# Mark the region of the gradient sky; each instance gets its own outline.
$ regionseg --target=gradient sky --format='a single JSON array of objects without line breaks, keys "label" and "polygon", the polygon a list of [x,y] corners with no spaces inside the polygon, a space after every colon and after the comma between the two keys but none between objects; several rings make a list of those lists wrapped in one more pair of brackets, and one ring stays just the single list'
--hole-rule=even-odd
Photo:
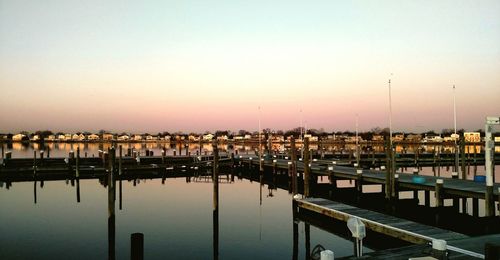
[{"label": "gradient sky", "polygon": [[392,72],[393,126],[395,131],[422,131],[433,129],[453,128],[453,97],[452,84],[456,85],[457,114],[458,128],[473,130],[484,127],[485,115],[500,115],[500,1],[188,1],[44,1],[0,0],[0,132],[45,129],[68,131],[105,129],[115,131],[199,131],[222,129],[257,129],[260,105],[262,126],[277,129],[288,129],[299,126],[301,115],[308,128],[323,128],[328,131],[354,129],[357,113],[361,130],[388,126],[388,80]]}]

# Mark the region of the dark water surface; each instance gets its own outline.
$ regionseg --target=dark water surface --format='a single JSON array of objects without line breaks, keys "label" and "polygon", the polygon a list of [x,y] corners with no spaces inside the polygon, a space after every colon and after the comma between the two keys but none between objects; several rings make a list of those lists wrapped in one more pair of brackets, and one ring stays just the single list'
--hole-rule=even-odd
[{"label": "dark water surface", "polygon": [[[286,190],[269,190],[267,185],[236,178],[233,182],[219,184],[219,244],[214,247],[213,238],[214,232],[212,194],[214,185],[193,177],[188,184],[185,178],[166,179],[165,184],[159,179],[141,181],[135,186],[130,181],[122,181],[123,201],[122,210],[119,210],[118,187],[116,205],[116,259],[130,259],[130,234],[137,232],[144,233],[144,259],[212,259],[214,250],[218,248],[220,259],[291,259],[293,254],[293,226],[291,204],[291,197]],[[106,259],[108,255],[108,190],[99,181],[95,180],[80,180],[81,203],[77,203],[76,187],[65,181],[45,181],[40,189],[41,182],[14,183],[8,191],[3,184],[0,190],[0,259]],[[352,255],[353,245],[351,241],[311,226],[311,248],[318,244],[335,252],[336,257]],[[305,259],[304,222],[299,224],[299,259]],[[35,187],[37,204],[34,202]]]}]

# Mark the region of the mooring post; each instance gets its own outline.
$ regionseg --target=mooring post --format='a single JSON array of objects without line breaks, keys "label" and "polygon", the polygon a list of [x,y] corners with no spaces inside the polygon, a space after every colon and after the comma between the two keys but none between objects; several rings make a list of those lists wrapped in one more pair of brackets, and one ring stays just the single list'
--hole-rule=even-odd
[{"label": "mooring post", "polygon": [[36,150],[34,150],[33,153],[34,153],[33,160],[33,173],[35,177],[36,175],[37,166],[36,162],[37,164],[36,159],[37,155],[36,154]]},{"label": "mooring post", "polygon": [[446,240],[440,240],[434,239],[436,240],[432,240],[432,247],[431,256],[435,258],[436,259],[448,259],[446,251],[447,249],[447,244]]},{"label": "mooring post", "polygon": [[134,233],[132,234],[131,235],[131,260],[143,260],[144,258],[144,234],[142,233]]},{"label": "mooring post", "polygon": [[304,138],[304,155],[303,159],[304,169],[304,196],[309,198],[310,194],[310,173],[311,175],[310,170],[309,152],[310,154],[309,147],[309,137]]},{"label": "mooring post", "polygon": [[[417,204],[418,202],[418,192],[419,192],[418,190],[414,190],[413,193],[413,198],[417,200]],[[413,170],[413,175],[417,175],[418,177],[419,171],[418,166],[417,168],[416,166]]]},{"label": "mooring post", "polygon": [[76,177],[78,178],[80,175],[80,171],[79,167],[80,163],[80,149],[81,148],[77,147],[76,164],[75,162],[76,166]]},{"label": "mooring post", "polygon": [[44,150],[40,150],[40,163],[38,164],[43,165],[44,154]]},{"label": "mooring post", "polygon": [[396,200],[396,202],[399,198],[399,174],[394,174],[394,200]]},{"label": "mooring post", "polygon": [[[118,169],[118,175],[121,176],[122,174],[122,145],[119,145],[119,154]],[[120,183],[121,185],[121,182]]]},{"label": "mooring post", "polygon": [[362,194],[362,190],[363,174],[363,170],[361,169],[356,169],[356,188],[359,196],[360,195]]},{"label": "mooring post", "polygon": [[80,186],[79,179],[77,176],[76,181],[76,187],[77,203],[80,203]]},{"label": "mooring post", "polygon": [[114,175],[113,171],[109,171],[108,174],[107,178],[108,182],[108,259],[115,259],[115,197],[115,186]]},{"label": "mooring post", "polygon": [[305,259],[310,259],[311,252],[310,245],[310,224],[309,224],[306,222],[304,222],[305,236]]},{"label": "mooring post", "polygon": [[50,147],[47,147],[47,158],[50,158]]},{"label": "mooring post", "polygon": [[214,210],[218,210],[218,206],[219,196],[218,192],[219,188],[218,186],[219,162],[219,156],[217,144],[215,142],[211,145],[213,145],[214,165],[213,163],[213,208]]},{"label": "mooring post", "polygon": [[442,179],[436,179],[435,190],[435,197],[436,207],[442,207],[443,205],[443,200],[442,189],[444,184],[444,180]]},{"label": "mooring post", "polygon": [[390,146],[389,141],[386,141],[386,145],[385,149],[386,153],[386,165],[385,192],[385,198],[388,200],[392,199],[391,198],[391,173],[392,169],[391,162],[392,158],[391,153],[392,149]]},{"label": "mooring post", "polygon": [[165,160],[166,150],[164,146],[162,149],[161,155],[162,157],[162,164],[165,164]]},{"label": "mooring post", "polygon": [[465,150],[465,141],[463,135],[460,138],[460,142],[459,142],[461,161],[461,178],[465,180],[466,178],[466,173]]},{"label": "mooring post", "polygon": [[430,191],[428,190],[424,190],[424,205],[428,207],[430,207]]}]

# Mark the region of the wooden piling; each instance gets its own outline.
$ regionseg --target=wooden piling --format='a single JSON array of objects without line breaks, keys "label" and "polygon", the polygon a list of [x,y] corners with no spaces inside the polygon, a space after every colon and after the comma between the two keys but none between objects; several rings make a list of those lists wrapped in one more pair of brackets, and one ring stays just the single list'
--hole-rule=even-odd
[{"label": "wooden piling", "polygon": [[479,215],[479,200],[476,198],[472,198],[472,214],[474,217],[478,217]]},{"label": "wooden piling", "polygon": [[495,216],[495,201],[493,197],[493,186],[488,186],[487,184],[486,188],[485,197],[485,214],[487,217],[491,217]]},{"label": "wooden piling", "polygon": [[144,258],[144,237],[143,233],[134,233],[132,234],[131,235],[131,260],[143,260]]},{"label": "wooden piling", "polygon": [[33,172],[34,176],[36,176],[37,168],[37,163],[36,156],[37,158],[36,151],[35,149],[33,152],[34,156],[33,157]]},{"label": "wooden piling", "polygon": [[80,168],[79,170],[80,162],[80,149],[81,148],[77,147],[77,152],[75,165],[76,167],[76,172],[75,174],[78,179],[80,175]]},{"label": "wooden piling", "polygon": [[218,182],[219,176],[218,178],[219,170],[219,157],[218,148],[215,142],[213,145],[214,164],[213,162],[213,208],[214,210],[218,210],[219,193],[218,192],[219,188],[218,186]]},{"label": "wooden piling", "polygon": [[[122,174],[122,145],[119,145],[119,153],[118,168],[118,175],[121,176]],[[121,186],[121,181],[120,184]]]},{"label": "wooden piling", "polygon": [[396,202],[399,198],[399,174],[394,174],[394,200],[396,200]]},{"label": "wooden piling", "polygon": [[428,190],[424,190],[424,205],[428,207],[430,207],[430,191]]},{"label": "wooden piling", "polygon": [[436,179],[435,190],[435,195],[436,207],[442,207],[443,205],[443,201],[442,190],[444,182],[443,179]]},{"label": "wooden piling", "polygon": [[386,155],[386,165],[385,192],[385,197],[387,200],[391,199],[391,174],[392,168],[391,164],[392,160],[391,161],[392,156],[391,154],[392,150],[390,146],[389,141],[386,141],[386,145],[385,149]]},{"label": "wooden piling", "polygon": [[310,195],[310,181],[311,175],[310,177],[309,155],[310,151],[309,150],[309,139],[307,136],[304,140],[304,156],[303,160],[304,166],[304,195],[305,197],[309,197]]},{"label": "wooden piling", "polygon": [[[413,193],[413,198],[417,200],[418,202],[418,192],[419,192],[418,190],[414,190]],[[413,175],[418,175],[419,173],[419,169],[417,168],[419,167],[413,169]]]}]

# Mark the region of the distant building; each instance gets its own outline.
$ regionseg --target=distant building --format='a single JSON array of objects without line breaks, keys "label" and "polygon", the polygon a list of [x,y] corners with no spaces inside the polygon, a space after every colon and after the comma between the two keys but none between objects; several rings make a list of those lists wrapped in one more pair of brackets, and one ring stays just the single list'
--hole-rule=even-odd
[{"label": "distant building", "polygon": [[152,141],[156,139],[156,138],[151,135],[146,135],[145,138],[147,141]]},{"label": "distant building", "polygon": [[228,136],[226,135],[220,135],[222,136],[217,136],[217,140],[220,141],[227,141],[228,140]]},{"label": "distant building", "polygon": [[313,136],[310,134],[305,134],[304,136],[304,140],[305,138],[309,138],[309,141],[312,142],[318,142],[318,138],[317,136]]},{"label": "distant building", "polygon": [[480,133],[478,132],[465,132],[464,135],[465,142],[480,142],[481,140]]},{"label": "distant building", "polygon": [[384,141],[384,136],[382,135],[373,135],[372,137],[372,141]]},{"label": "distant building", "polygon": [[31,141],[40,141],[41,139],[39,135],[33,135],[31,139]]},{"label": "distant building", "polygon": [[60,134],[57,136],[57,140],[61,141],[65,141],[66,139],[66,135],[62,134]]},{"label": "distant building", "polygon": [[428,134],[424,137],[423,142],[431,142],[429,143],[436,142],[443,142],[443,138],[439,135]]},{"label": "distant building", "polygon": [[54,135],[49,135],[49,136],[45,138],[45,140],[50,141],[55,141],[56,140],[56,136]]},{"label": "distant building", "polygon": [[102,137],[102,139],[106,141],[110,141],[114,139],[114,138],[113,134],[108,133],[104,133]]},{"label": "distant building", "polygon": [[92,141],[94,141],[99,140],[99,136],[95,134],[91,134],[87,136],[87,140]]},{"label": "distant building", "polygon": [[130,136],[126,134],[118,136],[117,140],[120,141],[126,141],[130,140]]},{"label": "distant building", "polygon": [[406,140],[408,141],[415,142],[420,142],[422,139],[422,135],[418,134],[409,134],[406,136]]},{"label": "distant building", "polygon": [[395,134],[392,139],[393,139],[393,141],[399,142],[404,140],[404,134]]},{"label": "distant building", "polygon": [[12,137],[13,142],[14,141],[22,141],[25,136],[25,135],[20,133],[15,135]]},{"label": "distant building", "polygon": [[206,141],[211,141],[214,137],[214,135],[209,133],[210,134],[207,134],[203,135],[203,140]]},{"label": "distant building", "polygon": [[136,134],[132,136],[132,140],[135,141],[141,141],[142,140],[142,136],[137,134]]},{"label": "distant building", "polygon": [[73,134],[71,138],[71,140],[76,141],[81,141],[85,140],[85,135],[81,133],[79,134]]}]

